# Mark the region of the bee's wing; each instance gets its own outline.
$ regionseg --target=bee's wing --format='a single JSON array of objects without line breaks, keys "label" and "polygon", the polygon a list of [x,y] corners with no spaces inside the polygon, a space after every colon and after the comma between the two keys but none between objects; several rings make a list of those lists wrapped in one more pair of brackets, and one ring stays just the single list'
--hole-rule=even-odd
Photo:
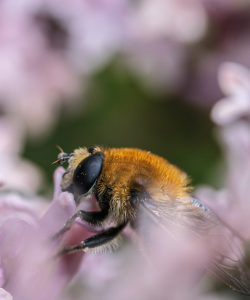
[{"label": "bee's wing", "polygon": [[205,266],[210,271],[222,281],[233,289],[244,294],[250,295],[250,278],[248,269],[244,263],[242,257],[242,255],[235,241],[232,232],[225,227],[212,212],[196,199],[190,197],[189,201],[183,202],[175,200],[170,203],[169,201],[164,203],[148,201],[140,204],[140,211],[147,215],[153,222],[159,226],[169,235],[177,240],[181,233],[193,234],[202,239],[209,245],[212,254],[210,264]]}]

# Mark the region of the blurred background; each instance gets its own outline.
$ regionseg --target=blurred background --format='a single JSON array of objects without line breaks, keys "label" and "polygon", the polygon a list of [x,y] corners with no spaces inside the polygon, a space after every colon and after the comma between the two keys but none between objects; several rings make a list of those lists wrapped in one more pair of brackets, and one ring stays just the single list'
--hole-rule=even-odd
[{"label": "blurred background", "polygon": [[250,67],[249,48],[250,6],[249,1],[239,0],[158,0],[154,1],[144,0],[95,0],[87,1],[25,0],[19,1],[10,0],[1,2],[0,9],[1,20],[0,33],[0,99],[1,117],[7,127],[13,129],[8,133],[9,139],[12,135],[16,145],[10,144],[2,152],[13,152],[39,168],[40,174],[33,183],[35,190],[45,193],[52,190],[52,175],[55,168],[51,163],[56,160],[58,150],[54,145],[59,144],[66,152],[72,152],[76,147],[99,145],[110,147],[133,147],[145,149],[164,157],[181,168],[190,175],[194,185],[209,183],[216,187],[220,187],[220,174],[222,166],[222,158],[216,138],[216,131],[210,119],[210,111],[213,104],[223,96],[218,85],[217,74],[220,64],[226,61],[238,62]]},{"label": "blurred background", "polygon": [[[217,75],[221,63],[228,61],[250,66],[249,48],[250,5],[248,0],[154,0],[83,0],[64,1],[50,0],[24,0],[20,1],[8,0],[0,3],[0,100],[2,147],[0,151],[5,162],[0,175],[0,180],[5,182],[4,188],[14,188],[25,192],[38,191],[46,194],[52,193],[52,175],[56,166],[50,164],[57,159],[58,150],[54,145],[59,145],[68,153],[78,147],[100,145],[107,147],[134,147],[148,150],[166,158],[189,174],[195,186],[208,183],[215,187],[221,187],[221,173],[223,169],[223,161],[216,137],[216,131],[210,119],[210,111],[213,104],[223,96],[218,84]],[[24,168],[29,168],[30,176],[25,175],[26,183],[22,184]],[[12,167],[16,174],[15,185],[11,174]]]},{"label": "blurred background", "polygon": [[153,2],[148,0],[121,0],[63,1],[63,6],[59,1],[27,0],[18,3],[8,0],[1,3],[0,62],[0,97],[2,115],[16,118],[24,132],[24,141],[21,155],[38,165],[43,173],[43,183],[39,187],[40,191],[47,191],[52,182],[52,176],[55,166],[50,163],[55,161],[58,153],[57,144],[67,152],[72,152],[76,147],[99,145],[110,147],[133,147],[145,149],[164,157],[181,168],[190,175],[194,185],[209,183],[216,187],[220,186],[220,176],[215,176],[221,169],[221,159],[220,148],[217,143],[214,128],[209,116],[212,105],[222,97],[217,78],[218,68],[222,62],[231,61],[250,66],[249,50],[250,6],[249,1],[239,0],[157,0]]}]

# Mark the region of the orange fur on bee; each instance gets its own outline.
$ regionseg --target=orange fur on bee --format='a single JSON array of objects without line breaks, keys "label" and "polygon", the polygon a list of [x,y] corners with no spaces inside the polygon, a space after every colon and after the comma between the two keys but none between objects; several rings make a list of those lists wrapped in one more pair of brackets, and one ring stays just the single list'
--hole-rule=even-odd
[{"label": "orange fur on bee", "polygon": [[133,217],[134,211],[131,205],[130,190],[134,185],[142,186],[149,195],[156,201],[164,202],[170,200],[181,200],[191,196],[190,195],[191,188],[187,186],[189,182],[186,174],[164,159],[149,152],[137,149],[122,148],[120,149],[107,149],[103,151],[104,157],[102,170],[102,174],[97,183],[96,188],[98,193],[103,194],[108,186],[112,191],[112,195],[110,204],[111,210],[114,215],[114,219],[124,222],[129,218]]},{"label": "orange fur on bee", "polygon": [[[190,197],[191,188],[188,185],[189,181],[185,173],[164,159],[147,151],[136,149],[125,148],[117,149],[105,149],[98,147],[94,147],[94,153],[98,152],[103,154],[103,161],[101,174],[92,190],[100,199],[105,194],[110,201],[110,213],[111,219],[117,223],[123,223],[135,216],[135,211],[131,204],[131,191],[138,191],[138,193],[144,192],[157,202],[176,201],[176,200],[183,201]],[[91,155],[86,148],[79,148],[74,151],[74,157],[70,163],[62,182],[63,190],[72,184],[72,179],[75,170],[82,160]]]}]

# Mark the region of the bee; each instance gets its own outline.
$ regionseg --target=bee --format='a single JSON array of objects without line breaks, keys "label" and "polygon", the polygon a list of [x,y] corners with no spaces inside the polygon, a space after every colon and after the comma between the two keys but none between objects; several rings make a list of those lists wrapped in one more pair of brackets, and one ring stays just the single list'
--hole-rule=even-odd
[{"label": "bee", "polygon": [[[57,163],[61,164],[68,161],[68,167],[63,175],[61,186],[62,191],[67,191],[73,194],[77,205],[85,199],[94,195],[100,207],[100,211],[91,212],[79,210],[66,222],[64,226],[53,238],[54,240],[70,229],[75,219],[79,217],[83,221],[94,226],[102,226],[108,221],[112,226],[74,246],[68,247],[60,251],[59,255],[69,254],[80,250],[97,252],[106,249],[116,249],[119,245],[120,234],[128,223],[139,234],[143,232],[140,227],[150,223],[160,228],[175,239],[180,233],[191,233],[213,245],[214,254],[211,265],[205,267],[233,289],[244,294],[250,295],[250,281],[247,268],[244,263],[236,244],[233,239],[233,233],[229,232],[212,211],[199,201],[191,196],[192,189],[189,184],[189,180],[186,174],[163,158],[143,150],[126,148],[117,149],[97,147],[90,148],[79,148],[69,155],[59,148],[61,152],[58,156]],[[224,251],[219,247],[214,246],[213,240],[219,239],[224,243]],[[230,233],[218,235],[214,233],[219,228]],[[141,223],[142,218],[147,222]]]}]

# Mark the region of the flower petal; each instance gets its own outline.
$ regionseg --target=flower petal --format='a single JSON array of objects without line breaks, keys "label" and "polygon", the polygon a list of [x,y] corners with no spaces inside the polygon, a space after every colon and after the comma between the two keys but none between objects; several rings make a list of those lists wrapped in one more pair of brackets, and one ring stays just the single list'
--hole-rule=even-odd
[{"label": "flower petal", "polygon": [[220,125],[225,125],[230,123],[244,116],[250,115],[250,71],[246,68],[238,64],[234,63],[226,63],[221,65],[219,72],[219,81],[222,91],[228,96],[215,104],[211,112],[211,117],[214,122]]},{"label": "flower petal", "polygon": [[10,293],[9,293],[2,288],[0,288],[0,300],[12,300],[13,298]]}]

